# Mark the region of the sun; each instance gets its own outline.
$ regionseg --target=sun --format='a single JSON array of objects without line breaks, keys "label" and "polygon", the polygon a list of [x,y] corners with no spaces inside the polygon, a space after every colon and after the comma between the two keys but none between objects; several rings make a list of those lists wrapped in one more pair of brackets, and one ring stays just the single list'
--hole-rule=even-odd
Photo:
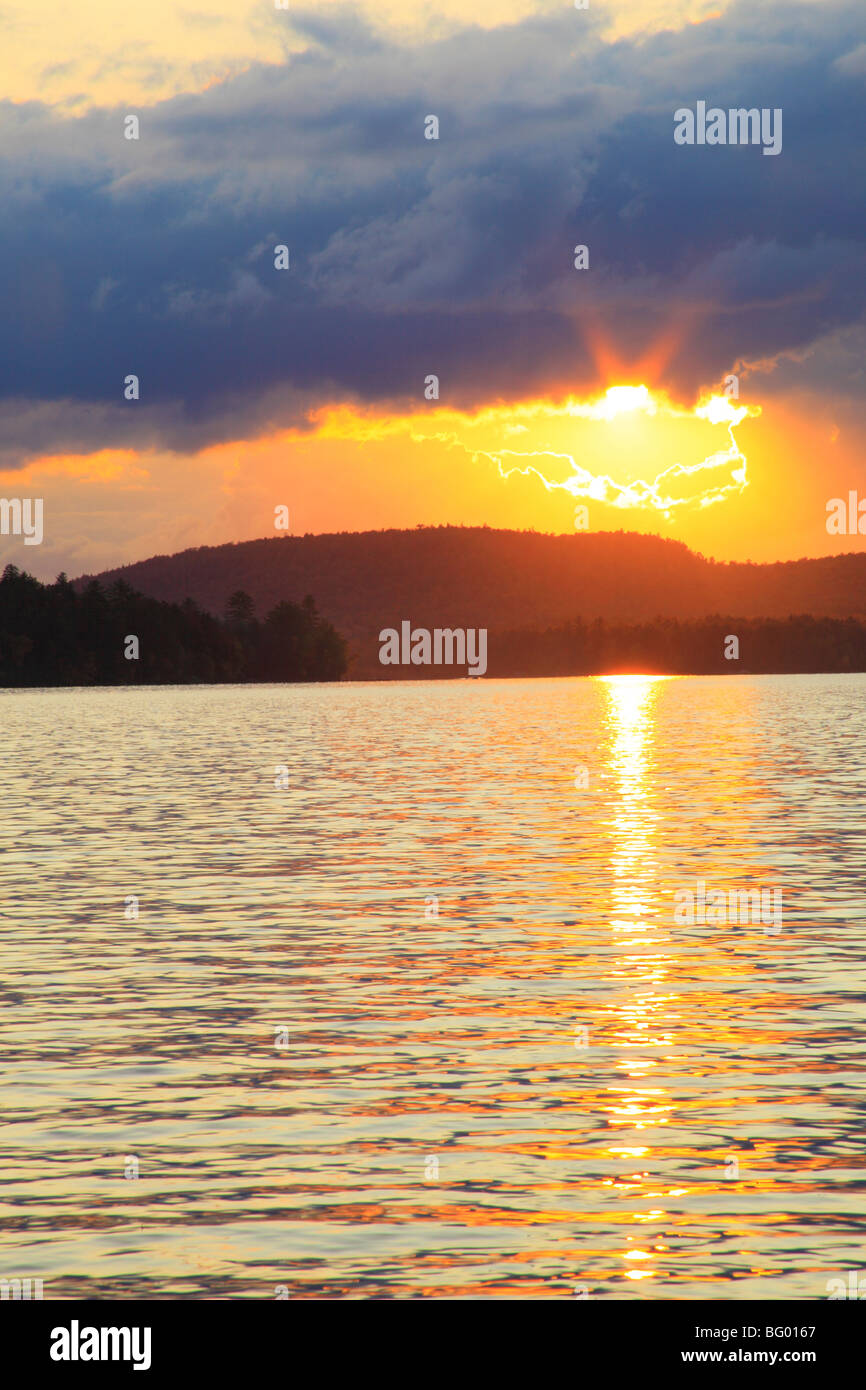
[{"label": "sun", "polygon": [[536,397],[510,403],[502,402],[471,412],[445,406],[437,411],[380,417],[374,411],[360,412],[352,406],[329,407],[312,421],[323,436],[364,441],[405,433],[413,444],[432,444],[437,448],[464,452],[476,463],[488,460],[503,481],[523,477],[551,494],[560,493],[570,500],[586,499],[615,510],[654,513],[669,522],[687,510],[704,510],[740,496],[749,485],[747,459],[740,446],[736,428],[745,420],[761,415],[761,407],[728,394],[727,383],[725,392],[707,392],[694,404],[682,403],[644,381],[617,382],[586,396]]},{"label": "sun", "polygon": [[616,385],[608,388],[603,397],[597,404],[598,418],[611,420],[622,414],[631,413],[639,410],[652,415],[656,413],[656,403],[649,389],[644,385]]},{"label": "sun", "polygon": [[[538,440],[546,422],[548,437],[553,439],[556,421],[597,422],[634,421],[641,431],[619,430],[597,449],[593,465],[583,437],[578,431],[578,443],[521,450],[506,448],[482,450],[496,465],[503,479],[516,475],[535,476],[548,491],[563,490],[574,498],[588,498],[621,509],[648,509],[661,513],[668,521],[680,507],[706,508],[742,492],[748,485],[746,461],[733,430],[746,418],[762,413],[757,405],[742,404],[727,394],[705,395],[694,407],[676,404],[664,393],[653,391],[645,384],[615,384],[588,401],[570,397],[558,406],[542,401],[518,407],[511,412],[536,425],[535,434]],[[721,439],[716,438],[711,449],[686,462],[674,452],[673,431],[690,423],[704,429],[724,429]],[[654,467],[649,476],[633,476],[647,466]],[[653,423],[644,430],[643,421],[651,418]],[[613,464],[619,477],[608,471]]]}]

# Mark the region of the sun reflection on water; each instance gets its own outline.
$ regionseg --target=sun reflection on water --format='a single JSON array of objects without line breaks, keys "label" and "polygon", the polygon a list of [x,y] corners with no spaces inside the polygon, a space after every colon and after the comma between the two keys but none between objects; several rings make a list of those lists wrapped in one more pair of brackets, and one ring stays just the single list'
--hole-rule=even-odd
[{"label": "sun reflection on water", "polygon": [[[620,951],[611,973],[622,982],[622,994],[612,1006],[615,1047],[623,1051],[617,1066],[629,1079],[629,1084],[609,1088],[608,1121],[621,1134],[629,1128],[642,1140],[648,1131],[667,1124],[671,1109],[665,1088],[636,1084],[651,1078],[658,1062],[652,1053],[671,1044],[667,1026],[671,999],[664,989],[670,960],[671,940],[662,923],[659,896],[658,817],[652,772],[658,696],[667,676],[619,675],[600,678],[606,701],[604,720],[613,797],[609,828],[612,846],[610,862],[610,927]],[[652,1147],[628,1150],[620,1146],[610,1151],[620,1157],[637,1151],[646,1167],[627,1176],[625,1189],[629,1196],[646,1199],[652,1161]],[[628,1250],[620,1255],[628,1264],[655,1259],[654,1251]],[[664,1221],[666,1212],[630,1213],[632,1221]],[[626,1269],[625,1277],[632,1280],[651,1278],[651,1268]]]},{"label": "sun reflection on water", "polygon": [[[866,678],[618,678],[597,680],[392,682],[322,687],[178,687],[0,692],[10,757],[5,770],[0,975],[11,1129],[0,1156],[0,1266],[48,1281],[52,1298],[269,1298],[283,1284],[292,1298],[573,1296],[667,1299],[824,1297],[826,1275],[857,1267],[862,1142],[862,767],[837,729],[866,744]],[[684,883],[758,885],[780,873],[805,903],[781,937],[750,927],[674,924],[673,893]],[[266,768],[293,749],[292,785],[275,796]],[[145,906],[133,930],[124,916],[117,866]],[[124,1181],[124,1154],[141,1159],[138,1182]],[[274,1048],[274,1024],[289,1025],[290,1049]]]}]

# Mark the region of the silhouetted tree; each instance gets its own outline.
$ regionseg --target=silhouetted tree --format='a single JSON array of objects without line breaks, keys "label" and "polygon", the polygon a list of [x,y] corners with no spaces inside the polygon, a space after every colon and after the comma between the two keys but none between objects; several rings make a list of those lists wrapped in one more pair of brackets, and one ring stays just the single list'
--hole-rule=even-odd
[{"label": "silhouetted tree", "polygon": [[[339,679],[346,671],[346,644],[332,626],[320,618],[311,599],[302,605],[280,602],[262,624],[257,623],[249,596],[239,591],[232,596],[225,622],[203,611],[191,598],[178,605],[143,596],[119,578],[106,589],[93,579],[79,591],[61,574],[53,585],[45,585],[8,564],[0,581],[0,684],[8,686],[234,681],[302,681]],[[139,639],[139,660],[127,660],[123,651],[129,635]]]},{"label": "silhouetted tree", "polygon": [[250,623],[254,620],[255,606],[254,602],[250,595],[243,590],[238,589],[229,598],[226,605],[226,620],[229,624],[241,626]]}]

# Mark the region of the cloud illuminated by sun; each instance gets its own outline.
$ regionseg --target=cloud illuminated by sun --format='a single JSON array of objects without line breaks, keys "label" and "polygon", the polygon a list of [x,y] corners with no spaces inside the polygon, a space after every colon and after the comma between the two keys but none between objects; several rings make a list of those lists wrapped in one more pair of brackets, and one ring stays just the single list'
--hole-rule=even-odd
[{"label": "cloud illuminated by sun", "polygon": [[[669,516],[674,509],[685,506],[706,507],[722,501],[726,496],[743,491],[747,485],[747,461],[734,436],[734,428],[746,417],[760,414],[760,407],[734,404],[728,396],[711,395],[689,411],[671,405],[664,396],[655,395],[644,385],[610,386],[601,397],[586,403],[569,400],[562,409],[567,415],[610,422],[637,412],[647,416],[665,415],[671,418],[692,418],[727,427],[729,446],[690,464],[675,462],[657,474],[652,481],[642,479],[620,482],[606,474],[597,474],[577,463],[571,454],[550,454],[545,449],[521,453],[511,449],[488,455],[496,463],[504,479],[516,472],[536,475],[548,490],[563,489],[576,498],[585,497],[621,508],[652,508]],[[534,464],[503,468],[503,457],[539,458],[548,455],[569,463],[572,472],[562,480],[552,480]],[[697,492],[678,496],[670,490],[673,484],[703,473],[721,474],[723,481],[711,481]]]},{"label": "cloud illuminated by sun", "polygon": [[[473,414],[451,410],[442,404],[430,413],[384,417],[361,413],[348,406],[330,407],[314,419],[319,435],[370,440],[405,431],[415,443],[433,442],[468,453],[475,462],[486,459],[493,463],[504,481],[516,475],[533,476],[549,491],[561,490],[576,498],[587,498],[621,509],[650,509],[669,517],[680,508],[706,508],[747,488],[747,461],[733,432],[744,419],[761,414],[759,406],[741,404],[725,395],[711,394],[692,407],[677,406],[662,392],[650,390],[645,384],[616,384],[591,399],[540,400],[490,407]],[[511,447],[516,435],[537,447],[520,449]],[[688,447],[693,461],[681,462],[674,453]],[[719,448],[715,431],[724,428],[728,443]],[[597,430],[591,440],[586,429],[594,424]],[[715,444],[707,454],[708,439]]]}]

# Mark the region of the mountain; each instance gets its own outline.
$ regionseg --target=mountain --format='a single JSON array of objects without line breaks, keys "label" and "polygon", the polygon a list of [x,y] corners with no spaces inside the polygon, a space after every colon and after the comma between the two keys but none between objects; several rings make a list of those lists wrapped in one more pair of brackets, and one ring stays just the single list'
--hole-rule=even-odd
[{"label": "mountain", "polygon": [[698,555],[678,541],[623,531],[561,535],[470,527],[440,527],[273,538],[185,550],[173,556],[159,556],[97,575],[104,585],[120,579],[153,598],[178,602],[190,597],[208,611],[221,615],[232,592],[243,589],[252,597],[260,616],[285,599],[296,604],[311,593],[323,618],[349,640],[353,676],[373,679],[384,674],[378,660],[378,632],[408,619],[418,627],[486,628],[492,632],[557,627],[577,619],[639,624],[658,617],[686,620],[731,613],[746,618],[784,618],[801,613],[819,617],[866,617],[866,552],[767,564],[717,562]]}]

